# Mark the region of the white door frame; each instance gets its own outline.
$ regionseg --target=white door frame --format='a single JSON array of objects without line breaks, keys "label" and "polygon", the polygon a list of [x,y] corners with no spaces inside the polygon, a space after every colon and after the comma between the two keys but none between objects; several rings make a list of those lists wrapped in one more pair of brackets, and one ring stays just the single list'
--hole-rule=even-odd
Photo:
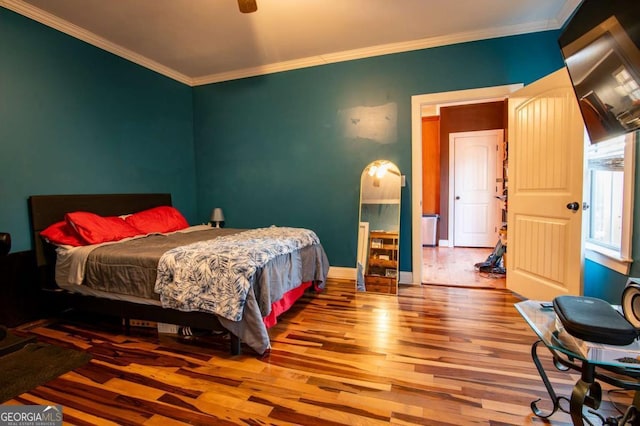
[{"label": "white door frame", "polygon": [[412,240],[411,244],[412,250],[412,283],[420,284],[422,279],[422,241],[421,237],[422,201],[422,113],[423,107],[431,108],[437,112],[442,105],[468,104],[504,100],[511,93],[523,87],[522,83],[516,84],[456,91],[417,95],[411,97],[412,149],[412,190],[411,194],[412,200],[411,206]]}]

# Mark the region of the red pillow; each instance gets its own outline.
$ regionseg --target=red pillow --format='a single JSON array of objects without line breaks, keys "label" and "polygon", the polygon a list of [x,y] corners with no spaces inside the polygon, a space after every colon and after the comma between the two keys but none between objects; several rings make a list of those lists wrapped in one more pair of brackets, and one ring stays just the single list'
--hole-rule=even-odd
[{"label": "red pillow", "polygon": [[106,242],[115,241],[142,234],[139,230],[128,224],[122,218],[114,216],[105,217],[89,212],[74,212],[65,214],[65,219],[68,224],[73,227],[79,236],[89,244],[96,244]]},{"label": "red pillow", "polygon": [[48,242],[54,244],[61,245],[82,246],[86,244],[75,231],[75,230],[64,221],[61,221],[51,225],[41,232],[40,235]]},{"label": "red pillow", "polygon": [[170,206],[159,206],[129,215],[125,219],[126,223],[145,233],[162,233],[171,232],[187,228],[189,225],[183,215],[176,209]]}]

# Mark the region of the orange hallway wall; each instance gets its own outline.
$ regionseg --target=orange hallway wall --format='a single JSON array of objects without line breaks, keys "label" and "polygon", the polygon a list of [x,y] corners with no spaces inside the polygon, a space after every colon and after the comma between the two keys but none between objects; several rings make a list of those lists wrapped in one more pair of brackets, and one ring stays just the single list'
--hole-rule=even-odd
[{"label": "orange hallway wall", "polygon": [[422,178],[423,182],[422,205],[422,210],[423,214],[440,214],[440,117],[436,116],[422,118]]}]

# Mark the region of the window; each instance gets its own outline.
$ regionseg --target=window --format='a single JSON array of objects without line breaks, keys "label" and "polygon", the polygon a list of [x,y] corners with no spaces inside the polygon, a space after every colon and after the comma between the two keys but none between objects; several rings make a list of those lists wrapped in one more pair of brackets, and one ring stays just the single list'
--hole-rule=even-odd
[{"label": "window", "polygon": [[586,158],[585,197],[589,206],[584,217],[585,222],[586,257],[592,260],[626,275],[632,262],[631,251],[631,242],[633,211],[633,200],[635,168],[635,138],[633,133],[626,136],[619,136],[587,147]]},{"label": "window", "polygon": [[614,77],[619,84],[618,86],[613,89],[621,96],[628,96],[632,102],[636,102],[640,101],[640,87],[627,70],[623,65],[614,73]]}]

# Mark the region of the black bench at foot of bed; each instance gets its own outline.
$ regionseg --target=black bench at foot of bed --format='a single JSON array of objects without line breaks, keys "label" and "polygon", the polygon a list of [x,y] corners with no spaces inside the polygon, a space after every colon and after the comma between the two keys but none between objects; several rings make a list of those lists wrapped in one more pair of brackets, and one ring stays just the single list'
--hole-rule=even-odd
[{"label": "black bench at foot of bed", "polygon": [[130,332],[130,319],[167,323],[218,332],[228,333],[230,337],[230,355],[241,355],[241,342],[238,337],[224,328],[220,323],[215,315],[203,312],[185,312],[173,309],[164,308],[156,305],[139,304],[128,302],[72,293],[61,289],[42,289],[44,300],[52,307],[59,312],[69,309],[119,318],[124,320],[126,335]]}]

